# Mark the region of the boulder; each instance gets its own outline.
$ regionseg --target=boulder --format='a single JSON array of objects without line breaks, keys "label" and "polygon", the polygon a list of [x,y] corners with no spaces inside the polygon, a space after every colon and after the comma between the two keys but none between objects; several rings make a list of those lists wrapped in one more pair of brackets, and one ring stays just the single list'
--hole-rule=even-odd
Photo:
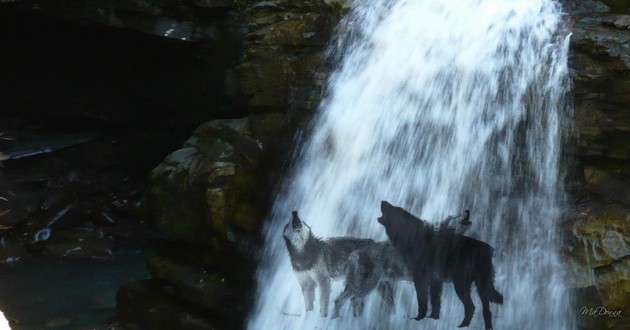
[{"label": "boulder", "polygon": [[180,329],[192,330],[225,329],[229,328],[224,323],[208,314],[205,310],[179,299],[172,294],[173,288],[163,281],[154,279],[126,283],[119,290],[117,296],[117,314],[126,329]]},{"label": "boulder", "polygon": [[253,265],[232,252],[221,252],[207,247],[160,241],[153,241],[145,250],[149,267],[153,278],[162,279],[174,287],[173,293],[183,300],[212,311],[217,314],[228,315],[233,319],[244,317],[243,312],[249,301],[243,298],[249,296],[248,292],[252,286],[252,277],[242,275],[245,270],[253,271]]},{"label": "boulder", "polygon": [[216,239],[233,241],[245,232],[250,238],[257,237],[270,197],[283,163],[281,155],[288,146],[290,134],[286,117],[279,114],[267,114],[247,118],[211,121],[201,125],[185,143],[182,148],[167,156],[164,162],[157,166],[151,173],[151,181],[152,187],[149,194],[148,203],[152,218],[159,229],[171,237],[198,244],[211,245]]},{"label": "boulder", "polygon": [[630,311],[625,307],[630,305],[630,290],[627,285],[630,281],[629,263],[630,257],[630,209],[618,204],[591,200],[579,204],[572,212],[565,236],[565,242],[564,246],[567,263],[567,272],[568,285],[574,289],[575,306],[579,311],[582,307],[591,308],[603,307],[609,310],[621,310],[622,317],[616,318],[600,317],[596,318],[578,313],[578,322],[583,329],[625,329],[630,321],[629,315]]}]

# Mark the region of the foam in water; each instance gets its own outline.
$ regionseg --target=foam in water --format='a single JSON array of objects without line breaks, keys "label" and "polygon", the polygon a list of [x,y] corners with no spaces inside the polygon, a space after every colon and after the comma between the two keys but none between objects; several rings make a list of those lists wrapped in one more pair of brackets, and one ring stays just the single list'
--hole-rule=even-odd
[{"label": "foam in water", "polygon": [[[445,284],[441,320],[409,321],[417,310],[413,285],[401,282],[396,293],[396,316],[380,315],[380,298],[373,293],[362,318],[353,318],[348,305],[340,319],[320,318],[317,310],[305,314],[301,290],[289,262],[281,231],[295,209],[320,237],[351,235],[386,240],[384,229],[378,222],[380,200],[386,200],[428,221],[437,221],[469,207],[473,224],[470,235],[495,246],[496,288],[506,297],[503,305],[491,305],[496,329],[568,329],[574,327],[570,304],[565,292],[556,229],[563,193],[559,164],[562,138],[561,125],[568,87],[567,66],[568,36],[558,32],[562,17],[558,4],[550,0],[372,0],[357,1],[346,22],[347,32],[334,41],[340,46],[338,66],[328,83],[328,93],[313,124],[313,133],[304,141],[296,157],[293,172],[276,201],[266,229],[266,244],[258,274],[259,294],[247,327],[251,329],[407,329],[431,329],[454,328],[464,316],[462,304],[454,295],[452,284]],[[471,329],[483,329],[480,301],[473,292],[476,309]],[[341,291],[342,281],[333,286],[332,299]]]}]

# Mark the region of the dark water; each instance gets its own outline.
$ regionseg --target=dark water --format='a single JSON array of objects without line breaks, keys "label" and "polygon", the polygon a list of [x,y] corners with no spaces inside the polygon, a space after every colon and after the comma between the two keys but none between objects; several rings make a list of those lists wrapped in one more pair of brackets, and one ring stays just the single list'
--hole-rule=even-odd
[{"label": "dark water", "polygon": [[[0,170],[0,196],[7,196],[1,209],[12,209],[11,213],[0,217],[4,229],[0,229],[0,308],[16,329],[104,329],[115,322],[116,293],[121,284],[150,277],[142,249],[144,242],[158,236],[147,224],[142,205],[143,197],[148,188],[148,173],[167,153],[184,139],[187,133],[171,130],[164,134],[159,125],[147,127],[117,125],[68,123],[15,118],[0,120],[0,130],[15,139],[0,142],[1,150],[18,158],[5,161]],[[43,229],[50,229],[50,238],[33,244],[33,237]]]},{"label": "dark water", "polygon": [[114,258],[98,259],[78,259],[39,257],[32,258],[0,271],[0,306],[9,320],[15,320],[14,329],[41,329],[45,328],[68,329],[92,329],[106,326],[110,322],[115,311],[115,295],[119,286],[128,281],[149,278],[142,252],[133,249]]}]

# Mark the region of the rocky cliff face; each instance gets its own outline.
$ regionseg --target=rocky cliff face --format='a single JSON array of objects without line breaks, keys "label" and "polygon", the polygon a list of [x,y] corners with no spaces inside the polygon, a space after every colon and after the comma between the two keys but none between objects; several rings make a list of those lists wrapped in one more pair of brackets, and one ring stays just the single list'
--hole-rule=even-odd
[{"label": "rocky cliff face", "polygon": [[[148,245],[147,256],[153,279],[128,284],[121,289],[118,298],[119,314],[129,327],[155,328],[165,324],[178,328],[219,328],[240,326],[251,302],[255,255],[250,252],[259,247],[261,230],[273,191],[286,167],[296,132],[304,128],[319,101],[328,68],[324,48],[349,1],[253,1],[208,0],[84,1],[80,3],[65,1],[16,1],[9,5],[71,20],[102,25],[217,47],[231,38],[237,38],[239,54],[217,79],[221,79],[222,93],[234,101],[238,111],[211,114],[214,119],[199,126],[181,148],[171,154],[150,173],[152,189],[145,200],[155,225],[167,238]],[[630,326],[630,277],[630,83],[630,15],[611,13],[609,7],[598,1],[564,0],[562,5],[569,14],[567,21],[572,30],[570,64],[573,80],[574,108],[571,143],[566,155],[571,198],[564,221],[564,250],[569,266],[569,284],[576,292],[576,314],[582,306],[622,310],[623,318],[611,318],[580,316],[580,325],[586,329],[624,329]],[[626,3],[607,1],[618,12],[628,8]]]},{"label": "rocky cliff face", "polygon": [[[576,313],[583,306],[603,306],[610,310],[622,310],[622,318],[595,318],[585,315],[579,315],[579,320],[584,327],[593,329],[606,328],[624,329],[630,326],[630,291],[627,287],[630,261],[630,238],[628,230],[630,223],[630,93],[630,51],[630,15],[611,13],[600,3],[583,1],[571,18],[573,33],[571,40],[571,65],[574,87],[574,148],[571,154],[575,167],[573,193],[574,199],[565,223],[567,243],[565,247],[570,266],[570,285],[576,288]],[[620,3],[615,9],[623,9]]]}]

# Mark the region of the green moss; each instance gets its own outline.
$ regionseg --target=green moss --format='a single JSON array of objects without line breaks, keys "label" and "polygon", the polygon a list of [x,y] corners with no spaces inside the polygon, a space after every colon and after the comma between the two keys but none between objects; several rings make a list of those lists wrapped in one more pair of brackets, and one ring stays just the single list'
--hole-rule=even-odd
[{"label": "green moss", "polygon": [[618,13],[628,13],[628,9],[630,8],[630,1],[626,0],[602,0],[602,3],[603,2],[609,6],[613,12]]}]

